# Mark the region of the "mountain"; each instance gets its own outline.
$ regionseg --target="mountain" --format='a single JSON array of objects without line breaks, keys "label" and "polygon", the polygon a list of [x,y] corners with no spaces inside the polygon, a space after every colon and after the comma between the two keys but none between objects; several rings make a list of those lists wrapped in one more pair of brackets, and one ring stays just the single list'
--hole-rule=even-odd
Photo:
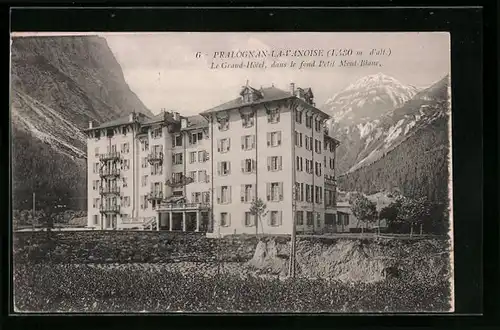
[{"label": "mountain", "polygon": [[364,147],[358,157],[358,161],[345,173],[339,175],[339,187],[346,191],[362,191],[369,194],[381,191],[389,191],[396,188],[405,194],[411,196],[420,196],[424,195],[434,201],[446,201],[448,196],[448,175],[450,98],[449,75],[427,88],[419,92],[402,106],[386,113],[378,119],[371,122],[373,126],[361,126],[362,136]]},{"label": "mountain", "polygon": [[326,111],[331,114],[337,126],[341,127],[345,127],[369,121],[377,118],[381,115],[400,106],[410,99],[419,91],[413,86],[403,84],[394,78],[378,72],[377,74],[366,76],[358,80],[351,84],[331,98],[327,100],[323,108]]},{"label": "mountain", "polygon": [[153,115],[130,89],[125,80],[120,66],[103,37],[94,36],[53,37],[16,37],[11,40],[11,102],[13,178],[13,200],[16,208],[31,207],[31,195],[34,190],[40,198],[56,191],[58,196],[64,196],[64,202],[81,201],[86,197],[86,139],[80,130],[87,127],[90,120],[99,123],[135,112]]},{"label": "mountain", "polygon": [[391,133],[379,127],[383,118],[390,116],[391,112],[413,98],[419,92],[415,87],[403,84],[394,78],[379,73],[361,78],[348,86],[327,101],[322,109],[331,114],[332,118],[331,125],[333,134],[340,140],[341,144],[337,152],[337,167],[341,174],[348,171],[370,154],[377,145],[375,144],[384,133]]}]

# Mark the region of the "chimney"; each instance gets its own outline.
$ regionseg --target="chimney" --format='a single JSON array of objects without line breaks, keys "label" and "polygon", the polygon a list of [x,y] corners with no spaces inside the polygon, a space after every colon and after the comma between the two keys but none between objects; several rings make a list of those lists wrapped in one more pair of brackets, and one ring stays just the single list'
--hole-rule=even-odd
[{"label": "chimney", "polygon": [[187,126],[187,118],[182,118],[181,121],[181,128],[186,128]]},{"label": "chimney", "polygon": [[290,91],[292,95],[295,95],[295,85],[294,83],[290,83]]},{"label": "chimney", "polygon": [[135,112],[133,112],[129,114],[129,122],[133,122],[135,118]]},{"label": "chimney", "polygon": [[177,112],[173,112],[173,116],[175,121],[179,121],[180,119],[180,114]]},{"label": "chimney", "polygon": [[93,128],[93,122],[91,119],[89,122],[89,128]]}]

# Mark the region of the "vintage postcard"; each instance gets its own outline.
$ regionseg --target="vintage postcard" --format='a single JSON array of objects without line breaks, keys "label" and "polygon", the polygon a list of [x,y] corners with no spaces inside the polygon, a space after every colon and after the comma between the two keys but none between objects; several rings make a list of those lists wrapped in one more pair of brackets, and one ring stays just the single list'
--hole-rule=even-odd
[{"label": "vintage postcard", "polygon": [[450,312],[454,311],[451,155],[450,35],[442,32],[368,33],[201,33],[173,32],[161,33],[13,33],[11,40],[11,92],[13,212],[13,292],[16,313],[203,312],[318,312],[347,313]]}]

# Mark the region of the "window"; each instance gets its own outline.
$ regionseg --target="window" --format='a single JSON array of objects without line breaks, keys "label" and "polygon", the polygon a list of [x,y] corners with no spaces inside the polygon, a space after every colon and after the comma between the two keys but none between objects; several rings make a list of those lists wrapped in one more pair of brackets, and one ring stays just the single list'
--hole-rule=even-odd
[{"label": "window", "polygon": [[304,184],[302,183],[300,183],[300,201],[304,201]]},{"label": "window", "polygon": [[229,129],[229,122],[228,120],[224,120],[219,123],[219,130],[221,131],[225,131]]},{"label": "window", "polygon": [[188,135],[189,143],[192,145],[197,144],[198,138],[198,137],[197,133],[192,133]]},{"label": "window", "polygon": [[228,152],[230,149],[230,140],[229,138],[225,138],[223,139],[219,139],[218,142],[218,151],[222,153]]},{"label": "window", "polygon": [[99,217],[98,215],[94,215],[93,217],[93,221],[94,225],[98,225],[99,223]]},{"label": "window", "polygon": [[97,190],[97,189],[99,185],[99,180],[94,180],[93,183],[93,189],[94,191]]},{"label": "window", "polygon": [[294,192],[295,200],[299,201],[300,199],[300,183],[296,182],[295,185],[295,190]]},{"label": "window", "polygon": [[307,135],[305,137],[305,146],[306,150],[310,150],[309,141],[309,139]]},{"label": "window", "polygon": [[321,227],[321,216],[319,212],[316,212],[316,224],[318,228]]},{"label": "window", "polygon": [[332,152],[332,154],[335,150],[335,146],[333,142],[331,142],[329,146],[330,152]]},{"label": "window", "polygon": [[242,117],[242,126],[245,128],[249,128],[253,126],[254,122],[254,118],[253,114],[243,114]]},{"label": "window", "polygon": [[241,186],[241,201],[244,202],[251,202],[253,199],[253,195],[254,195],[253,191],[254,189],[252,184],[244,184],[242,185]]},{"label": "window", "polygon": [[148,164],[148,160],[147,157],[142,157],[141,162],[141,167],[143,168],[147,168]]},{"label": "window", "polygon": [[208,182],[208,180],[206,179],[208,179],[206,170],[202,170],[198,171],[198,182]]},{"label": "window", "polygon": [[151,137],[155,139],[163,137],[162,136],[162,128],[156,128],[151,131]]},{"label": "window", "polygon": [[198,151],[198,162],[204,162],[208,159],[208,155],[206,151],[202,150],[204,151]]},{"label": "window", "polygon": [[202,195],[202,202],[205,203],[210,203],[210,193],[208,192],[203,192]]},{"label": "window", "polygon": [[315,164],[315,171],[317,176],[321,176],[322,174],[322,167],[321,163],[317,162]]},{"label": "window", "polygon": [[181,147],[182,145],[182,135],[176,135],[174,139],[172,140],[173,144],[173,147]]},{"label": "window", "polygon": [[95,153],[95,157],[98,157],[99,155],[99,149],[97,146],[95,149],[94,155]]},{"label": "window", "polygon": [[255,220],[254,222],[255,216],[253,215],[249,212],[245,212],[244,217],[244,225],[247,227],[251,227],[255,225]]},{"label": "window", "polygon": [[99,163],[94,163],[93,166],[93,173],[98,173],[99,171]]},{"label": "window", "polygon": [[315,149],[316,153],[321,154],[322,150],[321,152],[321,141],[319,140],[315,140]]},{"label": "window", "polygon": [[267,165],[268,171],[278,171],[282,169],[282,156],[270,156],[272,157],[267,157]]},{"label": "window", "polygon": [[313,187],[315,188],[315,202],[318,204],[322,203],[322,187],[317,186]]},{"label": "window", "polygon": [[201,203],[202,201],[202,193],[198,192],[192,192],[192,198],[191,196],[192,202],[197,203]]},{"label": "window", "polygon": [[328,157],[324,156],[324,165],[325,169],[327,166],[326,162],[327,158]]},{"label": "window", "polygon": [[267,183],[267,200],[270,201],[282,201],[283,199],[283,186],[282,182],[275,182],[271,183]]},{"label": "window", "polygon": [[196,182],[196,177],[197,171],[190,171],[188,175],[189,177],[193,179],[193,182]]},{"label": "window", "polygon": [[225,175],[229,175],[231,170],[230,162],[228,161],[221,161],[223,162],[218,162],[218,175],[221,176]]},{"label": "window", "polygon": [[308,184],[306,184],[306,202],[311,202],[312,200],[312,186],[311,186]]},{"label": "window", "polygon": [[179,165],[183,163],[183,154],[181,153],[176,153],[172,155],[172,161],[174,165]]},{"label": "window", "polygon": [[316,119],[315,122],[315,128],[317,132],[320,132],[321,130],[321,120]]},{"label": "window", "polygon": [[[302,142],[302,133],[300,133],[296,131],[295,132],[295,142],[296,146],[301,147],[302,147],[303,143]],[[306,144],[307,146],[307,142],[306,140]],[[306,138],[307,140],[307,137]]]},{"label": "window", "polygon": [[129,196],[125,196],[122,201],[122,207],[129,207],[130,205],[130,198]]},{"label": "window", "polygon": [[123,187],[127,187],[128,185],[127,181],[127,177],[123,177],[122,179],[123,183]]},{"label": "window", "polygon": [[230,215],[226,212],[222,212],[221,214],[220,212],[220,222],[221,226],[225,227],[230,225],[229,216]]},{"label": "window", "polygon": [[123,143],[121,146],[121,152],[124,153],[129,153],[129,143]]},{"label": "window", "polygon": [[241,161],[241,167],[242,173],[251,173],[255,172],[256,166],[256,161],[252,159],[245,159]]},{"label": "window", "polygon": [[299,133],[299,146],[302,147],[303,145],[303,139],[302,141],[303,134],[301,133]]},{"label": "window", "polygon": [[183,175],[183,173],[181,172],[174,172],[176,173],[172,173],[172,177],[173,183],[180,183],[182,179]]},{"label": "window", "polygon": [[148,140],[145,140],[141,141],[141,150],[144,151],[148,151],[149,149],[149,144]]},{"label": "window", "polygon": [[267,135],[267,145],[273,147],[280,146],[281,144],[281,131],[278,131],[274,132],[268,132]]},{"label": "window", "polygon": [[270,214],[270,226],[277,226],[281,225],[281,212],[279,211],[271,211]]},{"label": "window", "polygon": [[93,208],[97,208],[99,207],[100,199],[98,198],[94,198],[93,201]]},{"label": "window", "polygon": [[305,117],[306,119],[305,124],[307,128],[312,128],[313,117],[311,115],[307,115],[307,113]]},{"label": "window", "polygon": [[95,137],[98,141],[100,138],[100,131],[98,130],[96,131],[95,132]]},{"label": "window", "polygon": [[194,152],[190,152],[190,163],[195,163],[197,158],[197,153],[195,150]]},{"label": "window", "polygon": [[298,156],[296,156],[296,170],[299,171],[303,171],[303,158]]},{"label": "window", "polygon": [[231,186],[221,186],[218,192],[219,194],[218,198],[218,202],[221,204],[224,204],[231,203]]},{"label": "window", "polygon": [[334,158],[330,158],[330,169],[334,169],[335,167],[335,160]]},{"label": "window", "polygon": [[303,225],[303,211],[296,211],[296,224],[299,225]]},{"label": "window", "polygon": [[279,108],[275,108],[277,109],[271,110],[268,113],[268,123],[278,123],[280,120],[280,112]]},{"label": "window", "polygon": [[306,218],[307,216],[306,220],[306,224],[309,226],[312,226],[314,224],[313,219],[313,212],[308,211],[305,213],[307,213]]},{"label": "window", "polygon": [[302,112],[297,110],[296,110],[295,114],[295,118],[296,122],[297,123],[301,124],[302,122]]},{"label": "window", "polygon": [[130,161],[129,159],[125,159],[123,162],[123,170],[129,170],[130,168]]},{"label": "window", "polygon": [[147,186],[148,179],[148,175],[143,175],[141,179],[141,185],[144,186],[142,187]]},{"label": "window", "polygon": [[247,135],[241,137],[241,144],[242,150],[251,150],[255,148],[255,135]]}]

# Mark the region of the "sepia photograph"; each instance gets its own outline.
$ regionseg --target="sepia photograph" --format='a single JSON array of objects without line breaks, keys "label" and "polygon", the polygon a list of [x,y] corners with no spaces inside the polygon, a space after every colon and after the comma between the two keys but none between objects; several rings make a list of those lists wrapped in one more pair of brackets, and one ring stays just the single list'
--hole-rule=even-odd
[{"label": "sepia photograph", "polygon": [[450,33],[443,32],[241,32],[31,33],[12,33],[10,65],[12,177],[12,241],[13,305],[16,313],[419,313],[454,312],[453,232]]}]

